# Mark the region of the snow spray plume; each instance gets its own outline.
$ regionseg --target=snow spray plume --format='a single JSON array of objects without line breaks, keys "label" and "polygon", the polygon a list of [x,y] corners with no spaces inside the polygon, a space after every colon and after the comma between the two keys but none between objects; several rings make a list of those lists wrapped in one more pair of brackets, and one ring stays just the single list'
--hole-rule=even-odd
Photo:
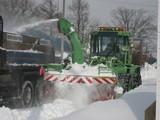
[{"label": "snow spray plume", "polygon": [[17,31],[18,32],[22,33],[22,32],[26,31],[26,29],[32,28],[38,26],[42,24],[45,24],[53,22],[57,22],[59,20],[57,19],[51,19],[47,20],[44,20],[33,23],[32,24],[24,25],[18,28]]},{"label": "snow spray plume", "polygon": [[55,86],[55,98],[66,99],[72,101],[76,106],[76,108],[81,108],[86,106],[92,102],[92,96],[91,94],[94,90],[95,92],[96,87],[94,86],[88,86],[80,84],[73,84],[60,82],[56,82],[54,88]]}]

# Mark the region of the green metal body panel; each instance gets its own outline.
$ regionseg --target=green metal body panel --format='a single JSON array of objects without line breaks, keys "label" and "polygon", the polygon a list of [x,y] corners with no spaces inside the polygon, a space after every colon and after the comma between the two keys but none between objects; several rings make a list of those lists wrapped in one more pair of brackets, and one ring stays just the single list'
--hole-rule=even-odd
[{"label": "green metal body panel", "polygon": [[82,64],[84,62],[84,58],[82,48],[80,41],[78,37],[78,35],[75,31],[72,24],[67,20],[63,18],[62,17],[59,21],[59,24],[58,22],[60,32],[66,35],[71,42],[72,48],[72,62],[75,63]]},{"label": "green metal body panel", "polygon": [[[90,47],[91,45],[91,52],[90,50],[91,55],[91,59],[90,57],[91,62],[90,64],[92,65],[103,64],[107,66],[112,72],[116,74],[119,81],[118,84],[123,87],[127,91],[136,87],[141,84],[140,70],[140,66],[138,65],[132,64],[132,53],[129,38],[131,34],[129,32],[125,31],[120,31],[110,30],[112,31],[106,30],[108,31],[96,31],[91,33],[91,42]],[[104,49],[105,44],[110,49]],[[111,44],[107,41],[109,41],[113,44]],[[110,50],[110,54],[109,52]]]},{"label": "green metal body panel", "polygon": [[[53,71],[62,72],[62,69],[65,67],[61,64],[48,64],[47,67],[47,71]],[[46,67],[46,65],[43,66]]]}]

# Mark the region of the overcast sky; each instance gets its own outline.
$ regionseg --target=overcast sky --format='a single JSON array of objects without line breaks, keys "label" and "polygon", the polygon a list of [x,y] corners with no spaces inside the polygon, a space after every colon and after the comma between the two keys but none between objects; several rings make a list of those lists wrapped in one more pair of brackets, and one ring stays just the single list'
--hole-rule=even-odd
[{"label": "overcast sky", "polygon": [[[120,7],[124,7],[137,9],[141,9],[141,8],[146,10],[151,14],[152,14],[156,17],[157,17],[158,1],[159,0],[84,0],[87,1],[89,3],[90,7],[90,16],[99,20],[100,21],[104,23],[109,22],[110,22],[111,19],[110,14],[112,10],[117,8]],[[71,5],[72,0],[66,0],[66,9],[68,9],[67,7],[70,3]],[[59,0],[59,4],[62,4],[62,1],[64,0]],[[60,8],[62,8],[61,6]]]}]

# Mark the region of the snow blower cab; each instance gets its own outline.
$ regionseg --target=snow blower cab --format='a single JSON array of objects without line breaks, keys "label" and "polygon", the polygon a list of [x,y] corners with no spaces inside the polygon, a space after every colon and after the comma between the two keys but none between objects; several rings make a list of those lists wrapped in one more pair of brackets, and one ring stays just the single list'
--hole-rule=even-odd
[{"label": "snow blower cab", "polygon": [[124,63],[131,62],[131,60],[129,59],[126,59],[129,61],[124,60],[125,56],[124,58],[123,56],[126,51],[128,54],[127,56],[130,58],[131,54],[128,53],[129,51],[130,53],[129,49],[125,48],[126,47],[130,47],[129,44],[129,39],[130,33],[123,30],[125,29],[118,27],[99,27],[99,30],[91,34],[91,52],[92,56],[98,56],[109,57],[113,57],[113,56],[118,58],[119,59]]},{"label": "snow blower cab", "polygon": [[[124,29],[120,27],[99,27],[99,30],[95,31],[91,33],[91,45],[90,43],[91,49],[90,48],[91,58],[91,64],[94,65],[100,64],[102,63],[104,64],[116,74],[118,79],[118,84],[123,87],[124,91],[124,92],[134,88],[140,85],[141,83],[140,70],[140,66],[133,64],[132,63],[132,47],[130,42],[129,39],[131,35],[129,32]],[[104,71],[100,71],[100,73],[102,72]]]}]

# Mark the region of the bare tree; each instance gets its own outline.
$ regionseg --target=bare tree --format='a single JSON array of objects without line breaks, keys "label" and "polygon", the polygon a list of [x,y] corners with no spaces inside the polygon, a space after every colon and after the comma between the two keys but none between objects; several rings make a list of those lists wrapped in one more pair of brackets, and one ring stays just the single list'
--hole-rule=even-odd
[{"label": "bare tree", "polygon": [[[156,33],[157,29],[155,23],[154,25],[155,21],[154,17],[147,13],[148,12],[142,9],[133,9],[123,8],[119,8],[112,11],[112,16],[114,25],[119,26],[120,26],[124,27],[127,31],[131,32],[131,36],[133,40],[133,43],[138,42],[140,47],[134,50],[134,52],[135,56],[137,56],[139,53],[141,57],[141,59],[148,54],[152,52],[153,53],[157,52],[156,51],[156,49],[153,50],[153,48],[157,48],[156,47],[154,43],[156,43]],[[135,59],[136,61],[137,57],[135,57]]]},{"label": "bare tree", "polygon": [[89,27],[88,25],[88,30],[86,30],[90,33],[89,34],[92,32],[96,31],[97,29],[100,25],[100,21],[98,19],[92,18],[91,19],[89,25],[88,23]]},{"label": "bare tree", "polygon": [[[39,17],[43,19],[53,19],[62,16],[62,13],[58,11],[58,6],[55,0],[46,0],[44,1],[38,5],[35,9],[35,10],[34,14],[38,17]],[[44,31],[49,31],[49,33],[52,37],[54,34],[54,28],[55,28],[54,24],[51,23],[49,27],[48,26],[42,29],[46,30]]]},{"label": "bare tree", "polygon": [[119,8],[112,11],[112,16],[114,25],[118,26],[122,26],[123,27],[128,31],[132,33],[132,37],[138,39],[136,38],[141,39],[150,39],[150,37],[154,37],[151,35],[156,32],[156,28],[154,24],[154,18],[145,11],[142,9],[133,9],[123,8]]},{"label": "bare tree", "polygon": [[73,16],[69,18],[73,21],[74,25],[75,23],[76,31],[77,31],[79,36],[82,41],[81,41],[83,45],[85,42],[86,28],[88,27],[89,19],[89,4],[84,0],[72,0],[72,4],[69,6],[70,16]]},{"label": "bare tree", "polygon": [[85,31],[85,39],[84,37],[85,43],[84,42],[83,46],[85,49],[84,54],[85,52],[85,57],[88,58],[90,53],[90,39],[91,33],[97,31],[97,27],[98,28],[100,24],[98,20],[94,18],[91,18],[89,24],[86,26]]},{"label": "bare tree", "polygon": [[4,19],[5,26],[4,27],[8,29],[11,29],[16,26],[24,23],[25,21],[30,20],[31,16],[32,16],[32,12],[34,7],[33,6],[33,1],[31,0],[1,0],[0,3],[0,14]]},{"label": "bare tree", "polygon": [[60,14],[58,10],[58,7],[55,0],[46,0],[44,1],[39,5],[36,7],[35,14],[36,16],[41,17],[45,19],[50,19],[54,18],[59,17]]}]

